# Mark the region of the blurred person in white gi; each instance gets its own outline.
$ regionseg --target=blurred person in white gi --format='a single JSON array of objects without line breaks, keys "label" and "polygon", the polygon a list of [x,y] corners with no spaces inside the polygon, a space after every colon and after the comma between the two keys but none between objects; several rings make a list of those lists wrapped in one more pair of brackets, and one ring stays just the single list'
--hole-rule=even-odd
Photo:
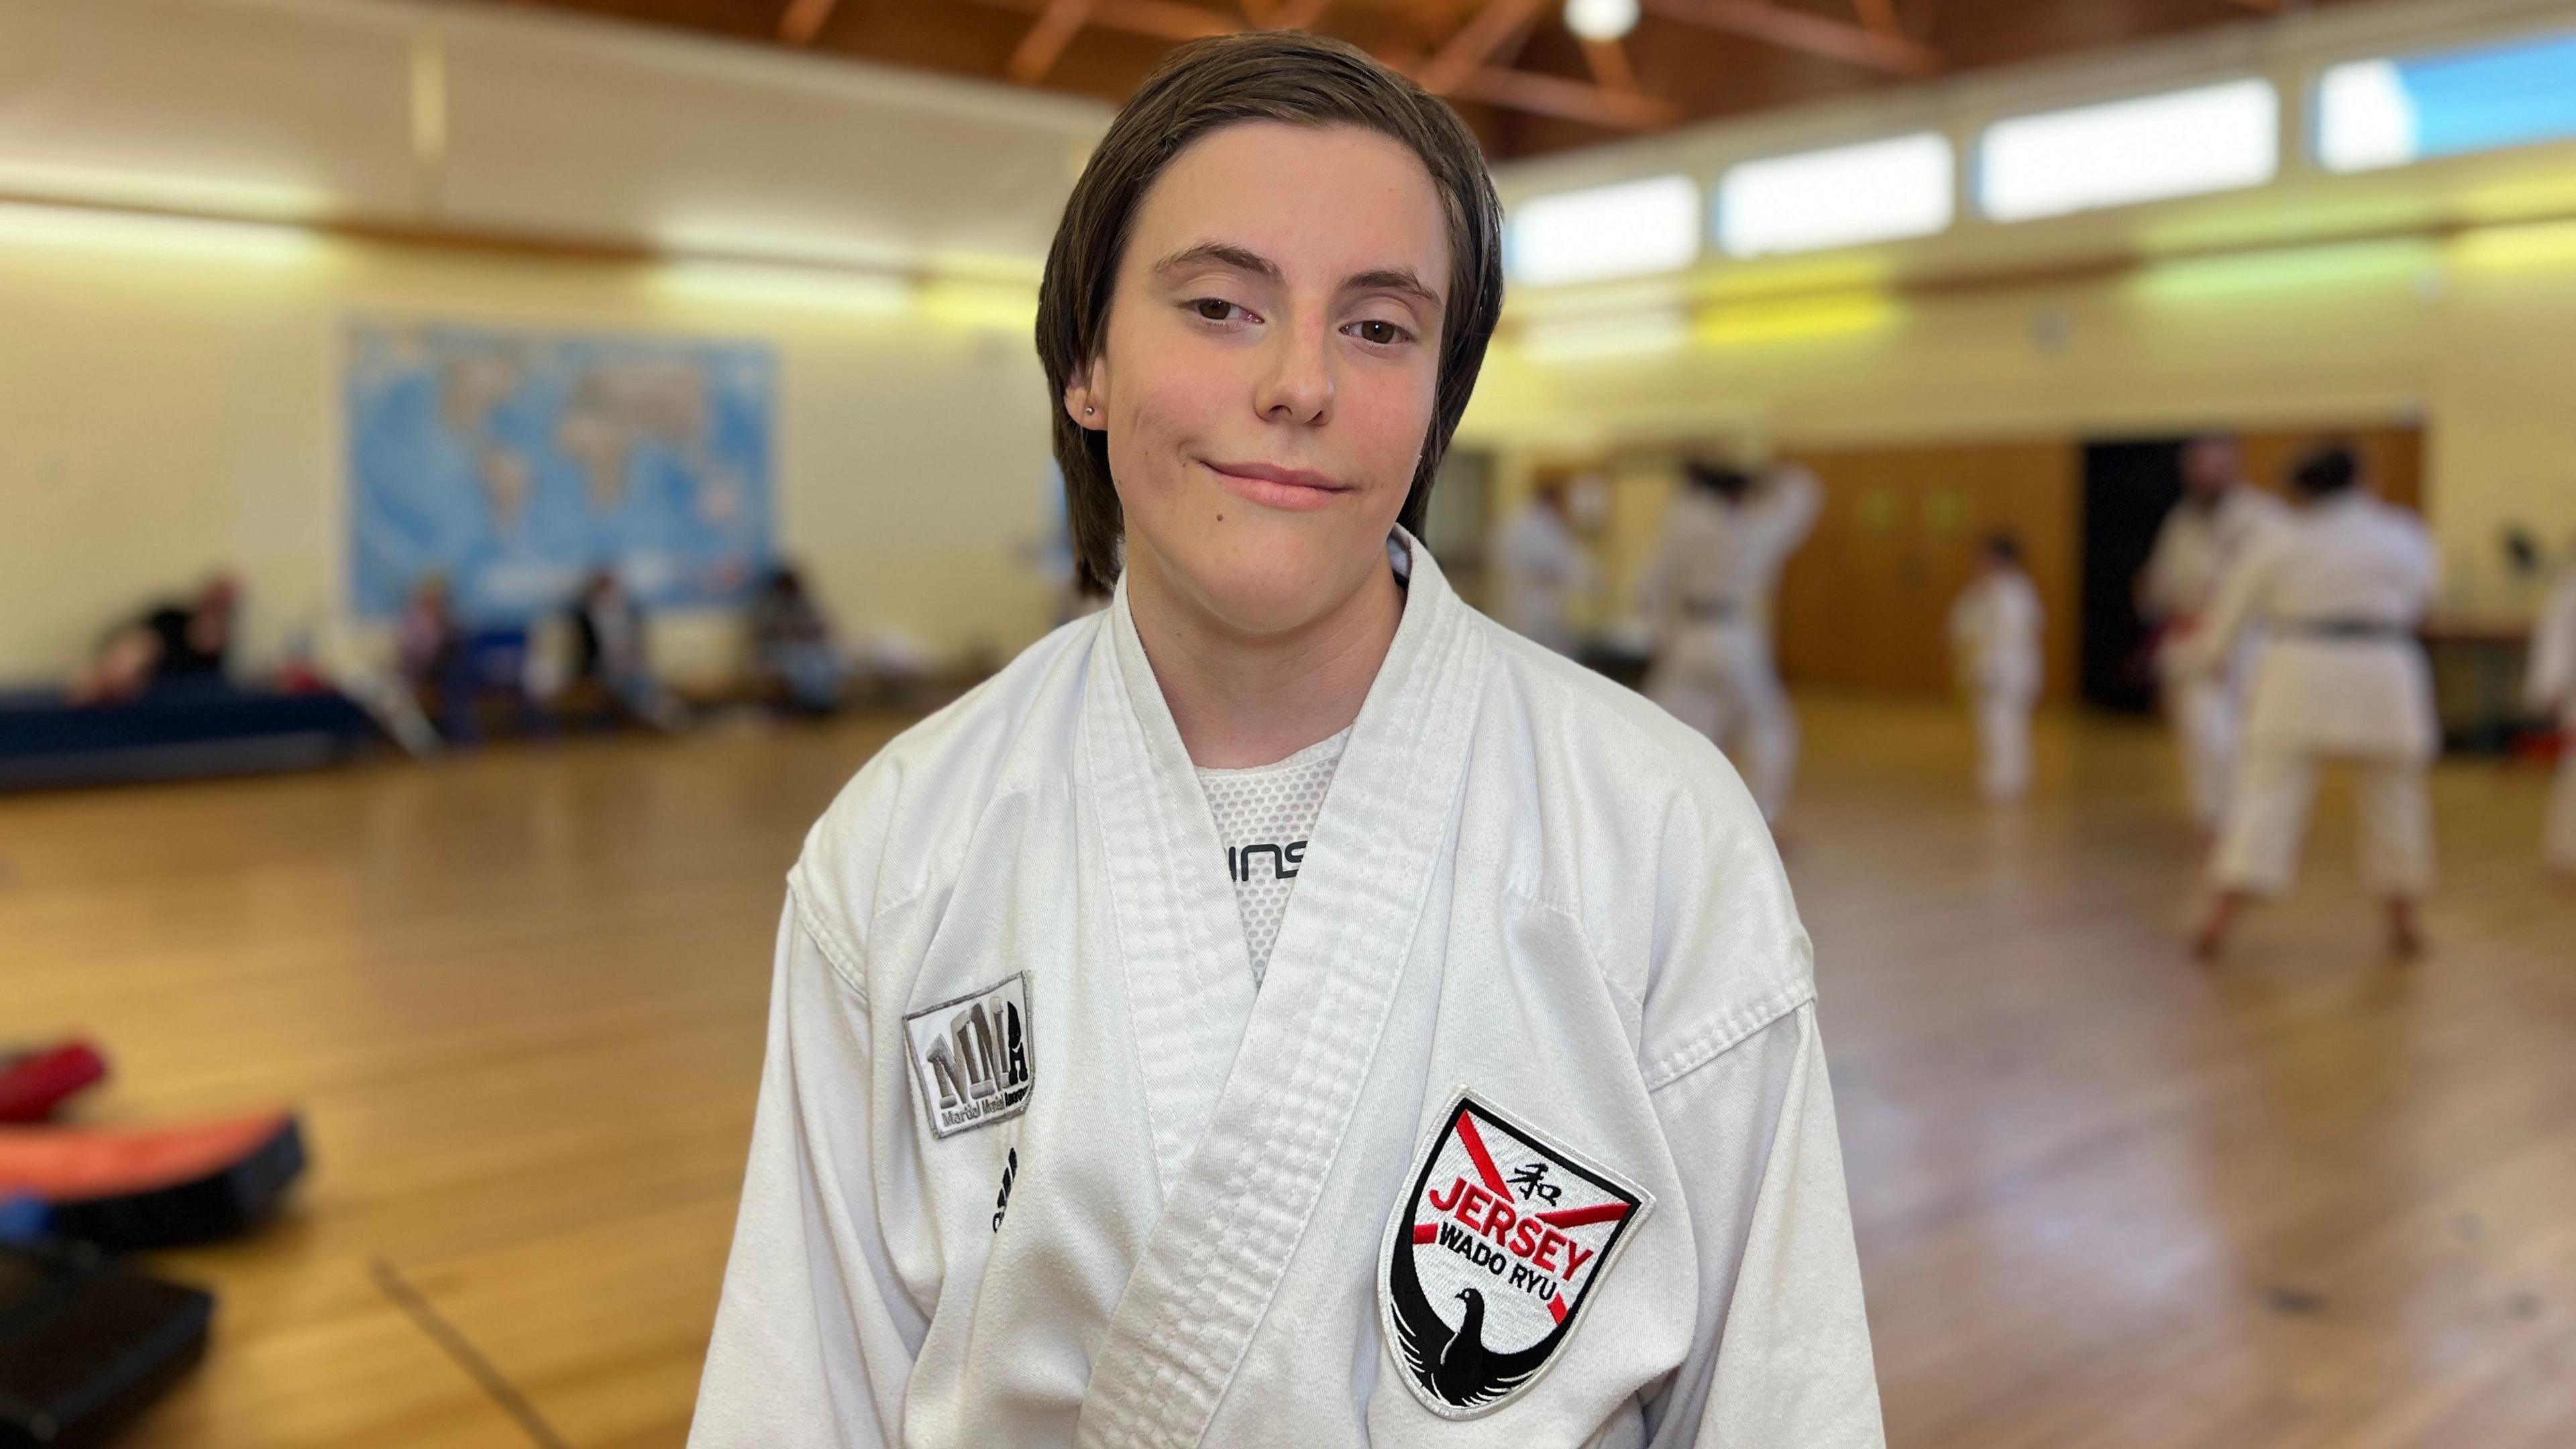
[{"label": "blurred person in white gi", "polygon": [[1466,608],[1417,534],[1501,307],[1500,209],[1471,131],[1441,101],[1344,43],[1277,30],[1181,46],[1113,119],[1072,193],[1042,280],[1037,327],[1080,568],[1113,602],[1060,629],[871,760],[807,836],[782,914],[768,1051],[740,1214],[691,1437],[698,1449],[1492,1446],[1879,1446],[1884,1442],[1805,935],[1759,813],[1719,753],[1648,702]]},{"label": "blurred person in white gi", "polygon": [[2183,663],[2204,672],[2224,669],[2238,637],[2259,624],[2269,631],[2248,700],[2244,754],[2210,870],[2213,895],[2192,941],[2200,956],[2215,956],[2244,900],[2284,892],[2294,878],[2321,763],[2344,762],[2355,774],[2361,872],[2384,904],[2391,948],[2409,956],[2421,948],[2416,905],[2432,886],[2434,847],[2426,771],[2440,748],[2429,669],[2416,633],[2438,584],[2438,559],[2421,519],[2375,498],[2354,451],[2330,445],[2300,461],[2289,480],[2297,507],[2287,525],[2268,534],[2232,569]]},{"label": "blurred person in white gi", "polygon": [[2236,763],[2245,692],[2260,645],[2260,628],[2245,630],[2220,669],[2184,667],[2224,576],[2258,539],[2287,520],[2287,506],[2243,480],[2241,450],[2233,438],[2209,435],[2186,444],[2179,457],[2184,494],[2167,515],[2137,586],[2141,612],[2158,630],[2157,664],[2163,703],[2175,735],[2194,819],[2204,832],[2215,835],[2223,820]]},{"label": "blurred person in white gi", "polygon": [[1787,804],[1797,768],[1797,723],[1774,663],[1770,639],[1771,598],[1780,570],[1810,532],[1821,506],[1821,488],[1811,471],[1792,465],[1780,466],[1761,481],[1736,468],[1694,462],[1663,520],[1661,538],[1642,584],[1640,605],[1657,632],[1655,659],[1647,681],[1648,696],[1736,757],[1767,820],[1776,820]]},{"label": "blurred person in white gi", "polygon": [[2535,622],[2526,671],[2526,695],[2533,711],[2552,716],[2560,729],[2560,754],[2548,814],[2545,848],[2548,867],[2571,885],[2576,885],[2576,560],[2565,567],[2550,591]]},{"label": "blurred person in white gi", "polygon": [[1496,536],[1492,558],[1497,577],[1497,618],[1508,627],[1558,653],[1572,657],[1579,647],[1573,620],[1574,604],[1593,588],[1595,573],[1591,560],[1572,530],[1566,485],[1552,482],[1538,487]]},{"label": "blurred person in white gi", "polygon": [[2025,795],[2031,778],[2031,713],[2044,681],[2042,642],[2044,618],[2040,597],[2023,567],[2019,544],[2008,534],[1991,536],[1980,549],[1978,573],[1955,601],[1948,620],[1948,630],[1961,682],[1973,708],[1979,752],[1978,787],[1988,800],[2009,801]]}]

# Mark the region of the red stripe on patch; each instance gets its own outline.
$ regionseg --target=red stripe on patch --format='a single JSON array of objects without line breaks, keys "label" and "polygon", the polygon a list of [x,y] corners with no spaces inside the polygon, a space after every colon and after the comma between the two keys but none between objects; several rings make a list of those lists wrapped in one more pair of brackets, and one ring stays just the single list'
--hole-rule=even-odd
[{"label": "red stripe on patch", "polygon": [[1462,1110],[1459,1115],[1457,1135],[1479,1171],[1488,1190],[1507,1203],[1515,1201],[1492,1160],[1475,1125],[1473,1113]]},{"label": "red stripe on patch", "polygon": [[1536,1215],[1541,1221],[1560,1228],[1583,1226],[1603,1222],[1611,1222],[1623,1219],[1629,1210],[1626,1204],[1611,1202],[1591,1206],[1542,1212]]},{"label": "red stripe on patch", "polygon": [[1416,1223],[1412,1228],[1411,1241],[1416,1244],[1428,1244],[1437,1240],[1437,1225]]},{"label": "red stripe on patch", "polygon": [[1562,1323],[1566,1317],[1568,1311],[1560,1297],[1548,1299],[1548,1305],[1555,1322]]}]

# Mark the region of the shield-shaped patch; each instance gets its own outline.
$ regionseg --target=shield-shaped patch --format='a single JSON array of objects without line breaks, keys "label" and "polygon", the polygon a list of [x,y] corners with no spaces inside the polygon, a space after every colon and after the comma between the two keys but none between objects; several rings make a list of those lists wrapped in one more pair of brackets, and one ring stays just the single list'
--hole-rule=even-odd
[{"label": "shield-shaped patch", "polygon": [[1455,1420],[1491,1412],[1531,1386],[1576,1329],[1586,1300],[1652,1202],[1641,1188],[1512,1121],[1462,1087],[1432,1130],[1387,1233],[1379,1277],[1382,1331],[1412,1390],[1430,1411]]}]

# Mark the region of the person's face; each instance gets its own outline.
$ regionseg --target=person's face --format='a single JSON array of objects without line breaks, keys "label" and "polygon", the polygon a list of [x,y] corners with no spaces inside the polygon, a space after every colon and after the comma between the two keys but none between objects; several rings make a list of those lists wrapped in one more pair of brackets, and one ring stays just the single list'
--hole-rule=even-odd
[{"label": "person's face", "polygon": [[2188,493],[2202,500],[2214,499],[2239,480],[2241,469],[2241,458],[2235,444],[2224,440],[2202,439],[2187,446],[2182,457],[2183,482]]},{"label": "person's face", "polygon": [[1240,634],[1284,634],[1323,616],[1385,566],[1383,544],[1404,503],[1434,415],[1443,306],[1450,282],[1443,210],[1422,162],[1400,143],[1365,129],[1253,122],[1230,126],[1197,140],[1168,165],[1140,202],[1115,281],[1100,357],[1068,383],[1063,405],[1080,425],[1106,431],[1109,466],[1125,513],[1127,569]]}]

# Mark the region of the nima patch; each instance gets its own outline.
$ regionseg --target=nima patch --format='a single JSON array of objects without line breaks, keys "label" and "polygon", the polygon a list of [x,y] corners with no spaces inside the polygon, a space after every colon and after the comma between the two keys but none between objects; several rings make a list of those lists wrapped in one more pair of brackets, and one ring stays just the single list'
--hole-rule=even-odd
[{"label": "nima patch", "polygon": [[924,1108],[934,1136],[942,1138],[1014,1117],[1025,1110],[1033,1082],[1026,973],[1019,973],[983,990],[915,1012],[904,1018],[908,1044]]}]

